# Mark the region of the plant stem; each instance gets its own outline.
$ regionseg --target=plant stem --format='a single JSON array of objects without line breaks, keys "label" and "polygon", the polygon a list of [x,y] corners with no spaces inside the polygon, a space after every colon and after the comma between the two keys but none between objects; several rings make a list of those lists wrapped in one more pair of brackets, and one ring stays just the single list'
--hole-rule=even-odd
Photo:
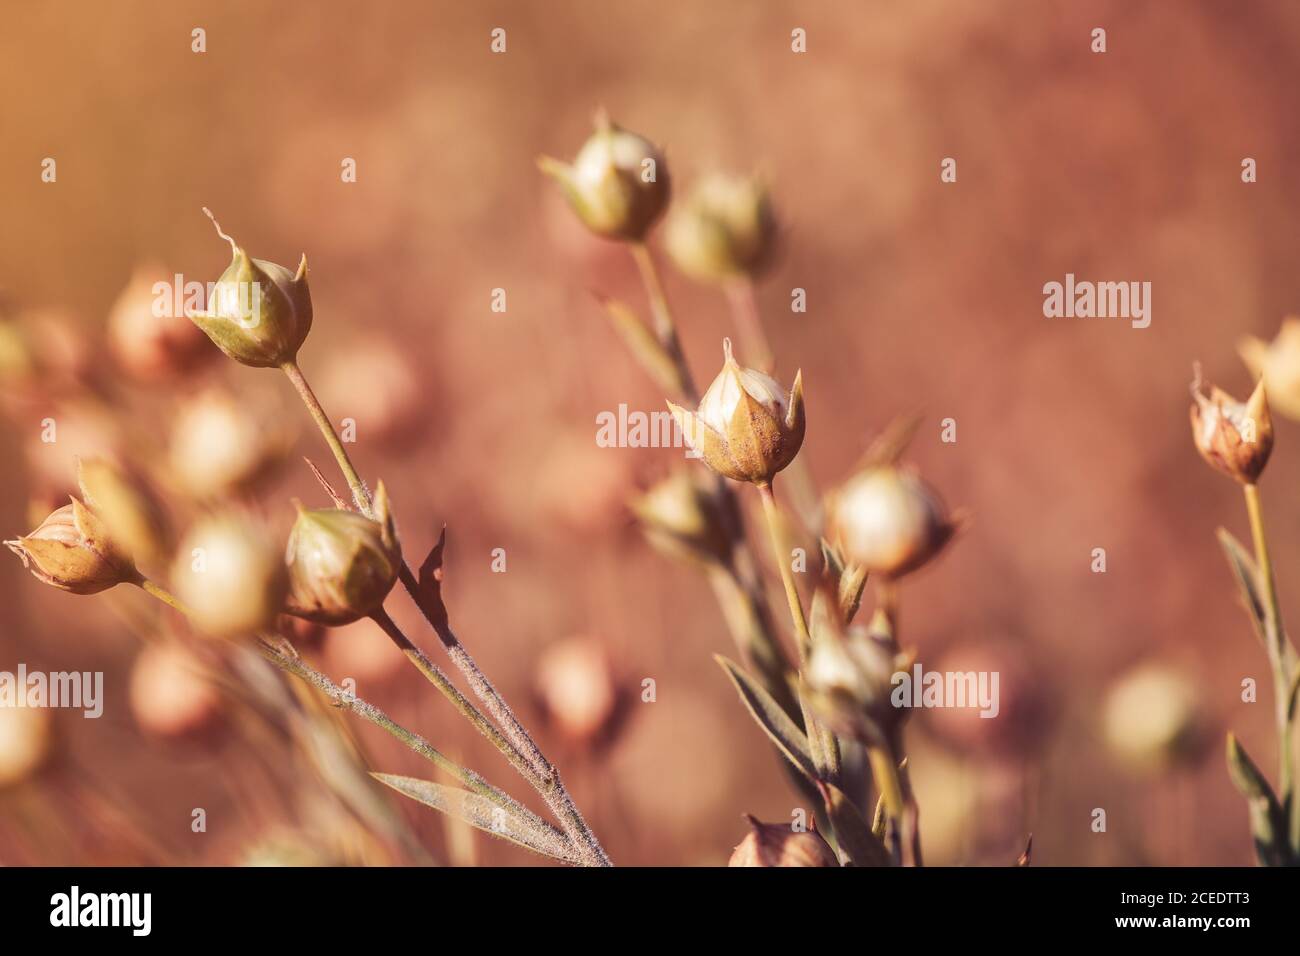
[{"label": "plant stem", "polygon": [[662,346],[677,368],[683,397],[689,404],[698,404],[698,393],[682,350],[677,332],[653,255],[645,242],[635,242],[628,245],[640,273],[651,308],[654,331]]},{"label": "plant stem", "polygon": [[[457,779],[468,788],[535,825],[553,833],[557,841],[557,856],[570,857],[579,852],[570,839],[476,773],[457,764],[435,749],[422,737],[396,723],[377,707],[343,690],[295,655],[284,653],[266,634],[257,637],[258,648],[271,663],[317,688],[337,705],[348,709],[385,730],[408,747]],[[409,642],[382,610],[384,630],[406,651],[413,652],[435,673],[425,673],[453,702],[460,701],[459,710],[510,759],[513,751],[497,731],[421,652]],[[149,595],[186,616],[191,612],[169,591],[149,579],[142,577],[136,584]],[[519,763],[512,762],[520,773],[531,779],[529,769],[520,757]]]},{"label": "plant stem", "polygon": [[297,363],[292,360],[283,364],[281,368],[295,388],[331,450],[348,484],[357,508],[366,516],[373,517],[372,503],[369,491],[357,472],[324,410]]},{"label": "plant stem", "polygon": [[1252,483],[1243,487],[1255,551],[1257,569],[1265,610],[1266,649],[1273,674],[1279,757],[1279,794],[1288,814],[1289,843],[1293,848],[1300,845],[1300,804],[1293,789],[1295,783],[1293,721],[1289,710],[1290,670],[1294,656],[1283,630],[1275,577],[1268,546],[1258,486]]},{"label": "plant stem", "polygon": [[[786,681],[787,659],[774,630],[757,563],[749,547],[744,518],[736,495],[726,479],[714,474],[714,493],[732,549],[731,562],[728,572],[749,608],[749,627],[742,635],[732,623],[733,635],[742,655],[760,663],[759,671],[768,691],[784,706],[789,705],[789,715],[799,724],[803,723],[802,710],[793,704],[793,696]],[[652,253],[644,243],[632,243],[629,247],[640,274],[653,317],[653,330],[661,347],[673,363],[678,383],[678,398],[687,405],[698,405],[699,395],[681,347],[676,325]],[[740,622],[729,606],[728,587],[715,584],[715,593],[729,622]]]},{"label": "plant stem", "polygon": [[192,616],[192,612],[173,595],[168,591],[147,578],[141,577],[135,584],[148,594],[186,617]]},{"label": "plant stem", "polygon": [[[789,561],[790,554],[781,529],[781,518],[771,483],[758,483],[756,487],[762,500],[765,519],[768,526],[775,560],[779,568],[796,637],[801,665],[806,665],[811,653],[811,639],[805,615]],[[827,781],[838,785],[841,773],[840,747],[834,733],[818,721],[800,694],[800,702],[811,748],[820,772],[824,774]]]},{"label": "plant stem", "polygon": [[[497,723],[490,739],[515,767],[543,797],[579,847],[587,864],[602,866],[611,865],[610,860],[561,782],[558,774],[447,624],[444,615],[427,606],[421,597],[417,579],[403,558],[399,575],[406,590],[439,637],[451,658]],[[327,415],[296,362],[290,361],[281,366],[316,423],[347,481],[358,510],[373,518],[373,506],[369,491],[361,479]],[[387,618],[387,624],[375,618],[416,667],[455,703],[448,690],[453,691],[466,707],[457,706],[482,732],[487,723],[479,712],[450,683],[442,672]]]},{"label": "plant stem", "polygon": [[339,687],[296,655],[287,653],[265,636],[257,639],[258,649],[273,665],[313,686],[339,707],[350,711],[384,730],[412,750],[457,780],[469,790],[480,795],[552,835],[559,849],[571,856],[577,852],[569,839],[555,827],[534,814],[508,794],[489,783],[477,773],[456,763],[436,749],[424,738],[400,725],[378,707]]},{"label": "plant stem", "polygon": [[372,618],[389,638],[424,676],[448,699],[462,716],[499,751],[503,754],[512,767],[528,779],[537,776],[526,759],[478,709],[459,690],[437,664],[430,660],[401,630],[386,612],[381,609]]},{"label": "plant stem", "polygon": [[766,523],[768,527],[775,559],[779,568],[791,617],[796,633],[801,661],[806,663],[811,647],[811,640],[805,615],[789,561],[790,557],[781,528],[782,520],[770,482],[755,485],[762,501]]}]

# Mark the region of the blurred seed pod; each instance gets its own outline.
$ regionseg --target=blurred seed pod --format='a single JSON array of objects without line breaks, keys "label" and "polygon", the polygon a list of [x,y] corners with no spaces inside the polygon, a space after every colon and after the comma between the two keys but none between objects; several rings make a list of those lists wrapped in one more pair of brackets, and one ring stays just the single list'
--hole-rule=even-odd
[{"label": "blurred seed pod", "polygon": [[634,497],[629,504],[647,538],[654,547],[673,559],[728,565],[731,560],[731,543],[722,509],[712,491],[699,485],[692,471],[678,468],[642,494]]},{"label": "blurred seed pod", "polygon": [[278,414],[279,406],[273,399],[269,410],[262,395],[252,395],[238,399],[227,390],[211,388],[183,401],[175,416],[171,432],[169,463],[175,484],[199,501],[246,493],[282,463],[296,436],[291,427],[284,424],[285,418]]},{"label": "blurred seed pod", "polygon": [[282,610],[287,587],[287,577],[281,550],[272,543],[265,530],[240,513],[225,512],[203,517],[189,529],[178,548],[171,576],[177,598],[191,610],[193,623],[201,631],[215,637],[232,637],[248,635],[269,629]]},{"label": "blurred seed pod", "polygon": [[[200,329],[184,315],[183,308],[173,301],[173,277],[157,264],[147,263],[137,267],[108,312],[107,338],[110,351],[119,367],[134,379],[148,383],[174,380],[213,360],[219,353]],[[154,289],[160,284],[167,287],[160,292]]]},{"label": "blurred seed pod", "polygon": [[50,753],[52,742],[52,723],[49,709],[43,708],[7,706],[0,706],[0,790],[18,783],[28,778],[40,768]]},{"label": "blurred seed pod", "polygon": [[955,753],[977,757],[1029,757],[1039,751],[1052,731],[1056,717],[1055,690],[1047,677],[1028,655],[1025,647],[1002,641],[960,643],[946,650],[926,671],[944,674],[998,674],[996,716],[982,717],[978,706],[930,708],[923,715],[924,725],[931,735]]},{"label": "blurred seed pod", "polygon": [[775,249],[777,228],[766,185],[759,177],[744,177],[715,173],[701,179],[682,202],[672,210],[665,227],[665,246],[674,263],[686,274],[700,280],[719,283],[743,277],[755,277],[770,263]]},{"label": "blurred seed pod", "polygon": [[558,183],[575,214],[594,233],[609,238],[640,241],[667,207],[670,193],[668,169],[660,150],[643,137],[614,125],[603,112],[596,116],[596,130],[582,146],[571,165],[549,157],[540,157],[539,168]]},{"label": "blurred seed pod", "polygon": [[736,846],[729,860],[728,867],[836,867],[840,865],[833,851],[823,838],[813,830],[795,832],[789,824],[766,824],[747,814],[746,819],[751,829],[749,834]]},{"label": "blurred seed pod", "polygon": [[133,664],[129,681],[129,706],[137,725],[146,735],[177,742],[212,744],[218,734],[222,710],[222,700],[219,691],[204,674],[203,665],[194,654],[176,640],[146,645]]},{"label": "blurred seed pod", "polygon": [[371,336],[331,352],[312,379],[323,403],[340,421],[351,420],[355,423],[358,442],[388,443],[412,436],[426,421],[428,404],[423,400],[421,384],[409,354],[387,339]]},{"label": "blurred seed pod", "polygon": [[106,459],[78,459],[78,482],[86,502],[104,522],[112,539],[118,542],[140,565],[153,566],[163,561],[169,553],[169,535],[162,506],[147,485]]},{"label": "blurred seed pod", "polygon": [[960,522],[951,518],[941,498],[912,471],[889,464],[870,466],[859,472],[828,496],[827,512],[830,535],[849,560],[865,568],[869,574],[898,577],[918,569],[936,557],[957,532]]},{"label": "blurred seed pod", "polygon": [[1300,318],[1291,316],[1284,319],[1275,338],[1270,344],[1253,336],[1245,337],[1238,342],[1238,352],[1256,380],[1267,381],[1269,404],[1284,416],[1293,420],[1300,420]]},{"label": "blurred seed pod", "polygon": [[809,702],[819,716],[836,732],[868,744],[885,745],[908,717],[908,709],[894,706],[891,697],[894,674],[911,666],[909,657],[896,651],[887,643],[860,626],[849,628],[844,634],[835,634],[831,626],[814,635],[812,651],[803,675]]},{"label": "blurred seed pod", "polygon": [[545,649],[537,663],[534,683],[536,698],[548,724],[560,732],[570,744],[586,749],[607,745],[614,739],[627,713],[628,695],[615,673],[605,648],[599,641],[585,637],[574,637],[550,645]]},{"label": "blurred seed pod", "polygon": [[1107,692],[1102,711],[1105,741],[1114,754],[1133,769],[1146,773],[1160,773],[1181,765],[1195,764],[1204,756],[1211,743],[1210,723],[1199,701],[1195,684],[1180,672],[1160,664],[1147,664],[1133,669],[1115,681]]}]

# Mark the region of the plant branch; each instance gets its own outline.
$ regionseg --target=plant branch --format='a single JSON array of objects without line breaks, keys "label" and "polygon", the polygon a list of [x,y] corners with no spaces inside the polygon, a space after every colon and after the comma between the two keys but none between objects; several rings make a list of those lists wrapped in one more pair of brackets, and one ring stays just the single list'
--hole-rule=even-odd
[{"label": "plant branch", "polygon": [[[515,768],[536,788],[579,847],[585,862],[591,865],[611,865],[608,857],[561,782],[559,776],[517,718],[450,629],[444,609],[428,607],[413,573],[404,558],[399,573],[404,586],[440,639],[451,658],[497,723],[489,739],[505,754]],[[282,366],[321,432],[346,479],[358,509],[368,517],[374,517],[372,499],[328,417],[298,365],[291,361]],[[449,698],[484,735],[487,721],[453,686],[439,668],[384,615],[375,619],[414,665]]]}]

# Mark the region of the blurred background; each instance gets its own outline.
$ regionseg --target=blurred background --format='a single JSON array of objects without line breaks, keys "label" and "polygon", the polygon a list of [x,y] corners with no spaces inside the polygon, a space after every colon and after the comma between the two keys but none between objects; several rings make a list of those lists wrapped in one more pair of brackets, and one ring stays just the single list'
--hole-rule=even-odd
[{"label": "blurred background", "polygon": [[[146,477],[163,500],[237,498],[284,534],[293,499],[328,504],[300,457],[334,467],[282,376],[206,359],[203,341],[140,346],[131,324],[153,279],[215,280],[230,259],[201,206],[254,255],[291,266],[308,254],[316,325],[299,358],[332,416],[356,420],[355,461],[390,487],[411,561],[449,524],[445,591],[455,629],[553,757],[616,863],[720,865],[746,831],[742,813],[784,822],[799,803],[711,655],[734,652],[706,579],[647,547],[625,502],[681,463],[681,450],[596,447],[597,413],[661,409],[663,395],[627,353],[592,292],[648,308],[625,248],[586,236],[534,162],[539,153],[572,158],[599,108],[664,146],[677,190],[714,170],[762,171],[770,182],[784,242],[756,297],[782,382],[802,367],[810,422],[802,456],[823,491],[844,479],[872,437],[900,413],[924,415],[908,457],[973,523],[946,556],[902,586],[903,637],[929,666],[1000,670],[1004,719],[974,722],[923,711],[908,729],[928,862],[1010,865],[1033,832],[1035,864],[1250,864],[1246,811],[1223,770],[1221,734],[1232,727],[1263,767],[1275,766],[1266,667],[1213,534],[1220,524],[1249,540],[1240,493],[1196,458],[1186,424],[1191,363],[1239,397],[1252,382],[1235,349],[1245,333],[1269,339],[1300,297],[1293,247],[1300,10],[1294,3],[690,3],[201,3],[14,6],[0,43],[0,284],[6,300],[0,530],[26,533],[75,486],[73,456],[105,456]],[[134,593],[77,598],[40,585],[7,552],[0,564],[0,669],[104,671],[104,717],[54,712],[52,725],[1,733],[0,863],[538,862],[512,846],[465,833],[434,812],[347,776],[348,749],[304,759],[294,731],[252,718],[237,689],[199,679],[165,647],[205,660],[214,651]],[[312,663],[524,799],[505,765],[402,660],[371,623],[301,639]],[[1264,492],[1286,614],[1300,614],[1300,428],[1282,421]],[[1151,281],[1153,323],[1044,319],[1041,286],[1070,272],[1082,279]],[[668,268],[665,280],[697,380],[711,380],[734,324],[725,296]],[[373,728],[317,708],[307,723],[346,728],[369,767],[429,777],[427,765]],[[1195,725],[1201,742],[1170,758],[1130,757],[1145,704]],[[547,696],[605,720],[599,740],[569,732]],[[1159,675],[1125,714],[1112,696],[1135,671]],[[395,595],[389,609],[432,654],[437,641]],[[1261,682],[1261,703],[1241,703],[1243,678]],[[942,158],[957,158],[958,182],[939,182]],[[1257,159],[1259,182],[1241,183],[1242,158]],[[507,53],[489,51],[492,28],[506,29]],[[790,311],[792,288],[807,290],[807,313]],[[1096,26],[1107,29],[1107,53],[1089,52]],[[942,419],[957,420],[957,443],[940,441]],[[793,28],[807,30],[807,53],[791,53]],[[1107,573],[1092,573],[1093,548],[1106,549]],[[206,29],[206,53],[191,52],[193,28]],[[492,573],[494,548],[506,549],[507,573]],[[44,158],[57,160],[57,182],[41,181]],[[40,441],[46,418],[58,422],[58,441]],[[1106,809],[1107,832],[1093,832],[1093,808]],[[656,681],[657,700],[640,702],[643,679]],[[193,512],[170,507],[179,531]]]}]

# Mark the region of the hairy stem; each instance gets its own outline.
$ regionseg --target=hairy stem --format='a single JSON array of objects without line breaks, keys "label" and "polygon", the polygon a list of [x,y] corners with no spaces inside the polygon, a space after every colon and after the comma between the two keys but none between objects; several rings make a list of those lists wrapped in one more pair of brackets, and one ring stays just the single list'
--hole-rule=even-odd
[{"label": "hairy stem", "polygon": [[260,637],[257,642],[258,648],[264,657],[277,667],[314,687],[339,707],[350,711],[384,730],[409,748],[460,782],[466,788],[552,834],[560,846],[576,853],[568,838],[553,826],[534,814],[508,794],[489,783],[477,773],[456,763],[436,749],[424,738],[400,725],[379,708],[352,693],[337,686],[325,675],[313,668],[295,654],[288,653],[266,637]]},{"label": "hairy stem", "polygon": [[[441,614],[426,605],[421,597],[417,579],[404,559],[399,573],[403,585],[439,637],[452,660],[497,723],[490,739],[529,783],[541,794],[580,849],[585,863],[602,866],[611,865],[608,857],[561,782],[559,776],[506,703],[452,632]],[[324,438],[346,479],[358,509],[370,518],[374,516],[371,497],[327,415],[296,362],[290,361],[281,367],[296,389]],[[376,619],[412,663],[456,704],[445,687],[453,691],[468,708],[457,707],[482,732],[486,723],[481,714],[450,683],[445,676],[390,620]]]}]

